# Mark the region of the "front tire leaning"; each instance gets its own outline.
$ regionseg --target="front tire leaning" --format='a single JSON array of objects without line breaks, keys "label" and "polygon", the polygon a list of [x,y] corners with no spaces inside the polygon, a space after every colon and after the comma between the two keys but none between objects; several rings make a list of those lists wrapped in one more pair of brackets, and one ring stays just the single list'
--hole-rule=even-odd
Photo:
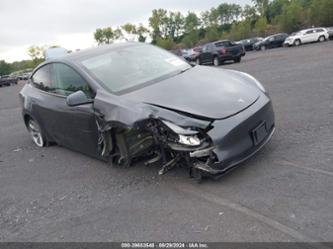
[{"label": "front tire leaning", "polygon": [[44,136],[40,127],[36,121],[31,118],[30,118],[27,123],[27,126],[31,137],[33,141],[38,147],[42,147],[46,146],[46,141],[45,136]]}]

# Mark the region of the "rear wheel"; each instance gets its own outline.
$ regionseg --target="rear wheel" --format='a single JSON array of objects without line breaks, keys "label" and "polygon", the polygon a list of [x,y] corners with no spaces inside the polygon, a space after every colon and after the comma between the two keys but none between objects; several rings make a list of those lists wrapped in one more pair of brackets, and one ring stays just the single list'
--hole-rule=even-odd
[{"label": "rear wheel", "polygon": [[220,62],[217,56],[215,56],[213,60],[213,65],[215,66],[219,66],[220,64]]},{"label": "rear wheel", "polygon": [[323,42],[327,40],[326,39],[324,36],[320,36],[319,38],[319,42]]},{"label": "rear wheel", "polygon": [[40,127],[36,121],[35,121],[31,118],[30,117],[27,124],[29,132],[33,141],[38,147],[42,147],[46,146],[46,141]]},{"label": "rear wheel", "polygon": [[301,42],[298,38],[294,43],[295,46],[300,46],[301,44]]}]

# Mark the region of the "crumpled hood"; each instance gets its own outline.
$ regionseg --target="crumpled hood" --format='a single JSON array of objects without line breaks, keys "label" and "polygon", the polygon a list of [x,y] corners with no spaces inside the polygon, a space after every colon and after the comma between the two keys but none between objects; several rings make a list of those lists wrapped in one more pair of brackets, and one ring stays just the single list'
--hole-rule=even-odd
[{"label": "crumpled hood", "polygon": [[195,66],[187,71],[167,79],[123,95],[121,96],[131,101],[145,103],[201,117],[212,119],[223,119],[229,117],[238,113],[250,106],[259,98],[259,90],[244,77],[240,74],[234,71],[215,68],[204,66]]}]

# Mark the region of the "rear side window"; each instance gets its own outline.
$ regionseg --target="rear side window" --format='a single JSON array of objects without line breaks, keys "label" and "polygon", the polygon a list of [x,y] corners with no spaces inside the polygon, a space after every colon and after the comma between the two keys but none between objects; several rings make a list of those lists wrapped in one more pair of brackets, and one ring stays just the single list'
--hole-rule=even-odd
[{"label": "rear side window", "polygon": [[221,41],[223,42],[219,42],[215,43],[215,46],[218,47],[227,47],[232,45],[230,41]]},{"label": "rear side window", "polygon": [[32,77],[32,81],[33,83],[37,88],[48,92],[53,91],[52,83],[51,78],[51,65],[49,64],[42,67],[35,72]]},{"label": "rear side window", "polygon": [[322,32],[324,32],[324,30],[322,29],[316,29],[316,31],[317,33]]},{"label": "rear side window", "polygon": [[314,33],[314,30],[310,30],[306,31],[306,34],[310,34]]},{"label": "rear side window", "polygon": [[60,63],[54,63],[53,66],[53,70],[52,79],[54,86],[54,92],[58,94],[66,96],[70,95],[70,94],[80,90],[84,92],[87,96],[88,97],[93,97],[93,95],[91,89],[88,84],[75,70],[68,66],[64,64]]}]

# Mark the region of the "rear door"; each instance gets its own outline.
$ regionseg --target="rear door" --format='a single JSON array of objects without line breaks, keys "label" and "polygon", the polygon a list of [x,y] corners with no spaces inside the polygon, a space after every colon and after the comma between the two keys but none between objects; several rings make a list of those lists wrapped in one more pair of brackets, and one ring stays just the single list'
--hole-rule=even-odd
[{"label": "rear door", "polygon": [[312,42],[316,40],[316,39],[313,37],[317,35],[315,34],[313,29],[309,30],[307,30],[304,35],[303,42],[304,43],[308,43]]},{"label": "rear door", "polygon": [[323,29],[321,28],[319,28],[315,30],[316,35],[315,40],[316,41],[318,41],[320,36],[324,36],[326,39],[326,36],[327,32]]},{"label": "rear door", "polygon": [[232,57],[236,57],[240,56],[240,55],[242,51],[242,46],[244,45],[240,44],[237,44],[230,41],[226,41],[225,44],[225,46],[229,53]]},{"label": "rear door", "polygon": [[211,44],[207,44],[203,46],[202,51],[200,55],[200,59],[201,63],[206,64],[206,63],[210,63],[211,62],[210,57],[211,57],[210,52],[211,54],[209,46]]}]

